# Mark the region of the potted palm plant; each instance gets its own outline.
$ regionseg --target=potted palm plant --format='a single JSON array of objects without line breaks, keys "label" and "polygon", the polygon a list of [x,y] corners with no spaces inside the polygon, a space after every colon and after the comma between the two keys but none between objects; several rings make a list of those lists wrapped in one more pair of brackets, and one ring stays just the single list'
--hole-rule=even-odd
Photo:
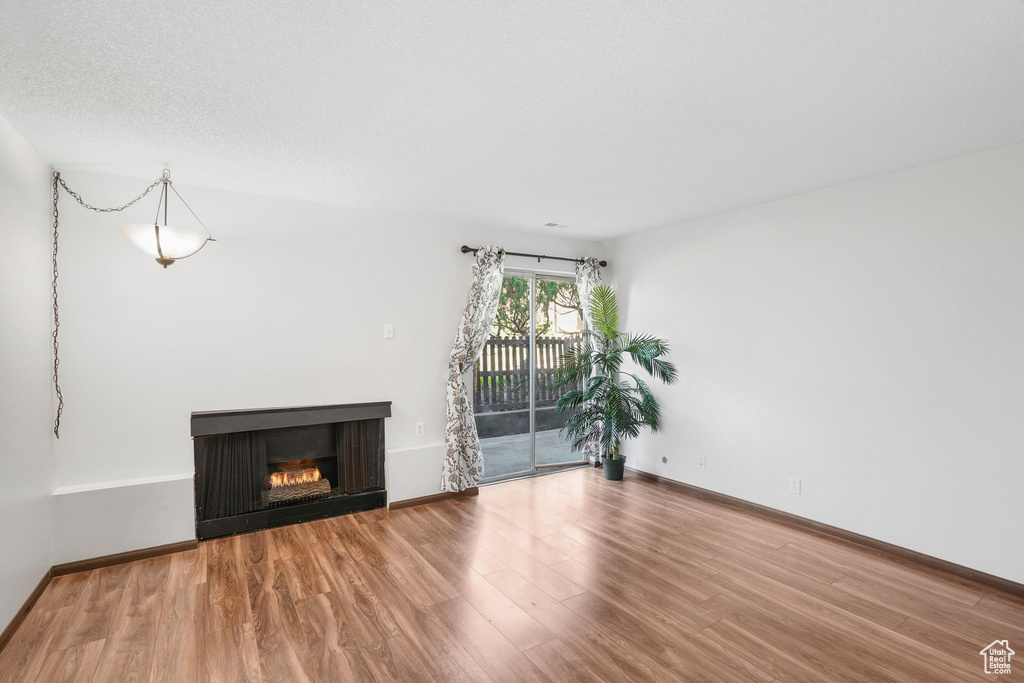
[{"label": "potted palm plant", "polygon": [[675,366],[663,358],[669,351],[667,341],[647,334],[629,334],[618,331],[618,311],[614,290],[605,284],[593,289],[588,305],[593,329],[586,330],[580,341],[572,345],[564,356],[556,377],[557,388],[572,387],[556,403],[557,412],[573,411],[561,431],[570,439],[574,450],[580,450],[589,442],[597,443],[601,448],[605,479],[622,480],[625,458],[620,451],[622,441],[637,437],[645,427],[656,433],[660,423],[660,406],[647,383],[635,373],[622,371],[623,362],[628,358],[652,377],[666,384],[673,384],[678,376]]}]

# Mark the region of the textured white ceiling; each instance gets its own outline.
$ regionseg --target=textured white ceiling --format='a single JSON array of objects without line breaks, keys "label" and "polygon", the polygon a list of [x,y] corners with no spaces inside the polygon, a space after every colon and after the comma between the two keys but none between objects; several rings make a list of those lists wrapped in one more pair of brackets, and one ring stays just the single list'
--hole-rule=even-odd
[{"label": "textured white ceiling", "polygon": [[562,0],[411,0],[336,2],[326,0],[130,2],[3,0],[0,27],[0,113],[49,160],[69,173],[77,169],[151,178],[168,162],[181,183],[349,205],[392,209],[540,231],[548,221],[571,226],[559,234],[598,238],[635,231],[1024,140],[1024,4],[1018,0],[860,0],[573,2]]}]

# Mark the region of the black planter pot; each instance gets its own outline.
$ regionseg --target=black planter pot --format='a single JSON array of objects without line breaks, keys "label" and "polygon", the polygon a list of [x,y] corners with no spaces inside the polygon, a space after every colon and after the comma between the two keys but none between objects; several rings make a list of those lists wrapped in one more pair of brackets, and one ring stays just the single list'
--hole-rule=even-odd
[{"label": "black planter pot", "polygon": [[625,457],[623,456],[616,460],[609,459],[607,458],[603,459],[603,465],[604,477],[606,480],[619,481],[623,480]]}]

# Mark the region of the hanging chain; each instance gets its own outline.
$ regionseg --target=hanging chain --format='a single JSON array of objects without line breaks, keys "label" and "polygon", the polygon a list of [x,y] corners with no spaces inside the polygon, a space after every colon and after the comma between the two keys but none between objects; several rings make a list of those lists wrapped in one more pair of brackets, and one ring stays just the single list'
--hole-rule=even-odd
[{"label": "hanging chain", "polygon": [[165,169],[163,177],[156,180],[139,195],[135,198],[123,206],[111,208],[101,208],[95,207],[84,202],[79,194],[71,190],[60,176],[59,172],[55,172],[55,177],[62,187],[85,208],[97,212],[117,212],[128,208],[143,198],[159,185],[163,182],[164,178],[169,177],[169,172]]},{"label": "hanging chain", "polygon": [[59,439],[60,420],[63,409],[63,399],[58,374],[59,359],[58,354],[59,347],[58,340],[59,325],[58,296],[57,284],[58,276],[58,228],[59,224],[58,215],[58,182],[63,184],[58,171],[53,171],[53,239],[52,262],[53,271],[52,290],[54,325],[52,336],[53,340],[53,379],[57,400],[57,404],[54,428],[54,435]]},{"label": "hanging chain", "polygon": [[59,319],[57,282],[58,278],[58,233],[59,223],[58,208],[59,186],[64,188],[66,192],[85,208],[97,212],[118,212],[128,208],[143,198],[170,176],[169,170],[164,169],[162,177],[156,180],[139,195],[125,205],[114,208],[98,208],[84,202],[79,194],[71,190],[61,177],[59,171],[53,170],[53,239],[52,262],[53,273],[52,282],[53,316],[54,323],[52,336],[53,340],[53,380],[57,401],[56,413],[54,425],[54,435],[59,439],[60,421],[63,409],[63,400],[62,393],[59,383],[59,349],[58,336],[60,323]]}]

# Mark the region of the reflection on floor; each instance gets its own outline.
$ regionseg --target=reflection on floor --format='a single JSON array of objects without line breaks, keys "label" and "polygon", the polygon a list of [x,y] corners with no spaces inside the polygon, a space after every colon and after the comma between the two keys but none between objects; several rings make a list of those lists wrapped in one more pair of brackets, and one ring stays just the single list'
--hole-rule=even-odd
[{"label": "reflection on floor", "polygon": [[[531,468],[530,455],[530,435],[527,433],[481,439],[482,450],[485,464],[484,476],[488,478],[526,471]],[[581,459],[581,454],[572,452],[570,444],[564,440],[558,429],[537,432],[537,465],[574,462]]]}]

